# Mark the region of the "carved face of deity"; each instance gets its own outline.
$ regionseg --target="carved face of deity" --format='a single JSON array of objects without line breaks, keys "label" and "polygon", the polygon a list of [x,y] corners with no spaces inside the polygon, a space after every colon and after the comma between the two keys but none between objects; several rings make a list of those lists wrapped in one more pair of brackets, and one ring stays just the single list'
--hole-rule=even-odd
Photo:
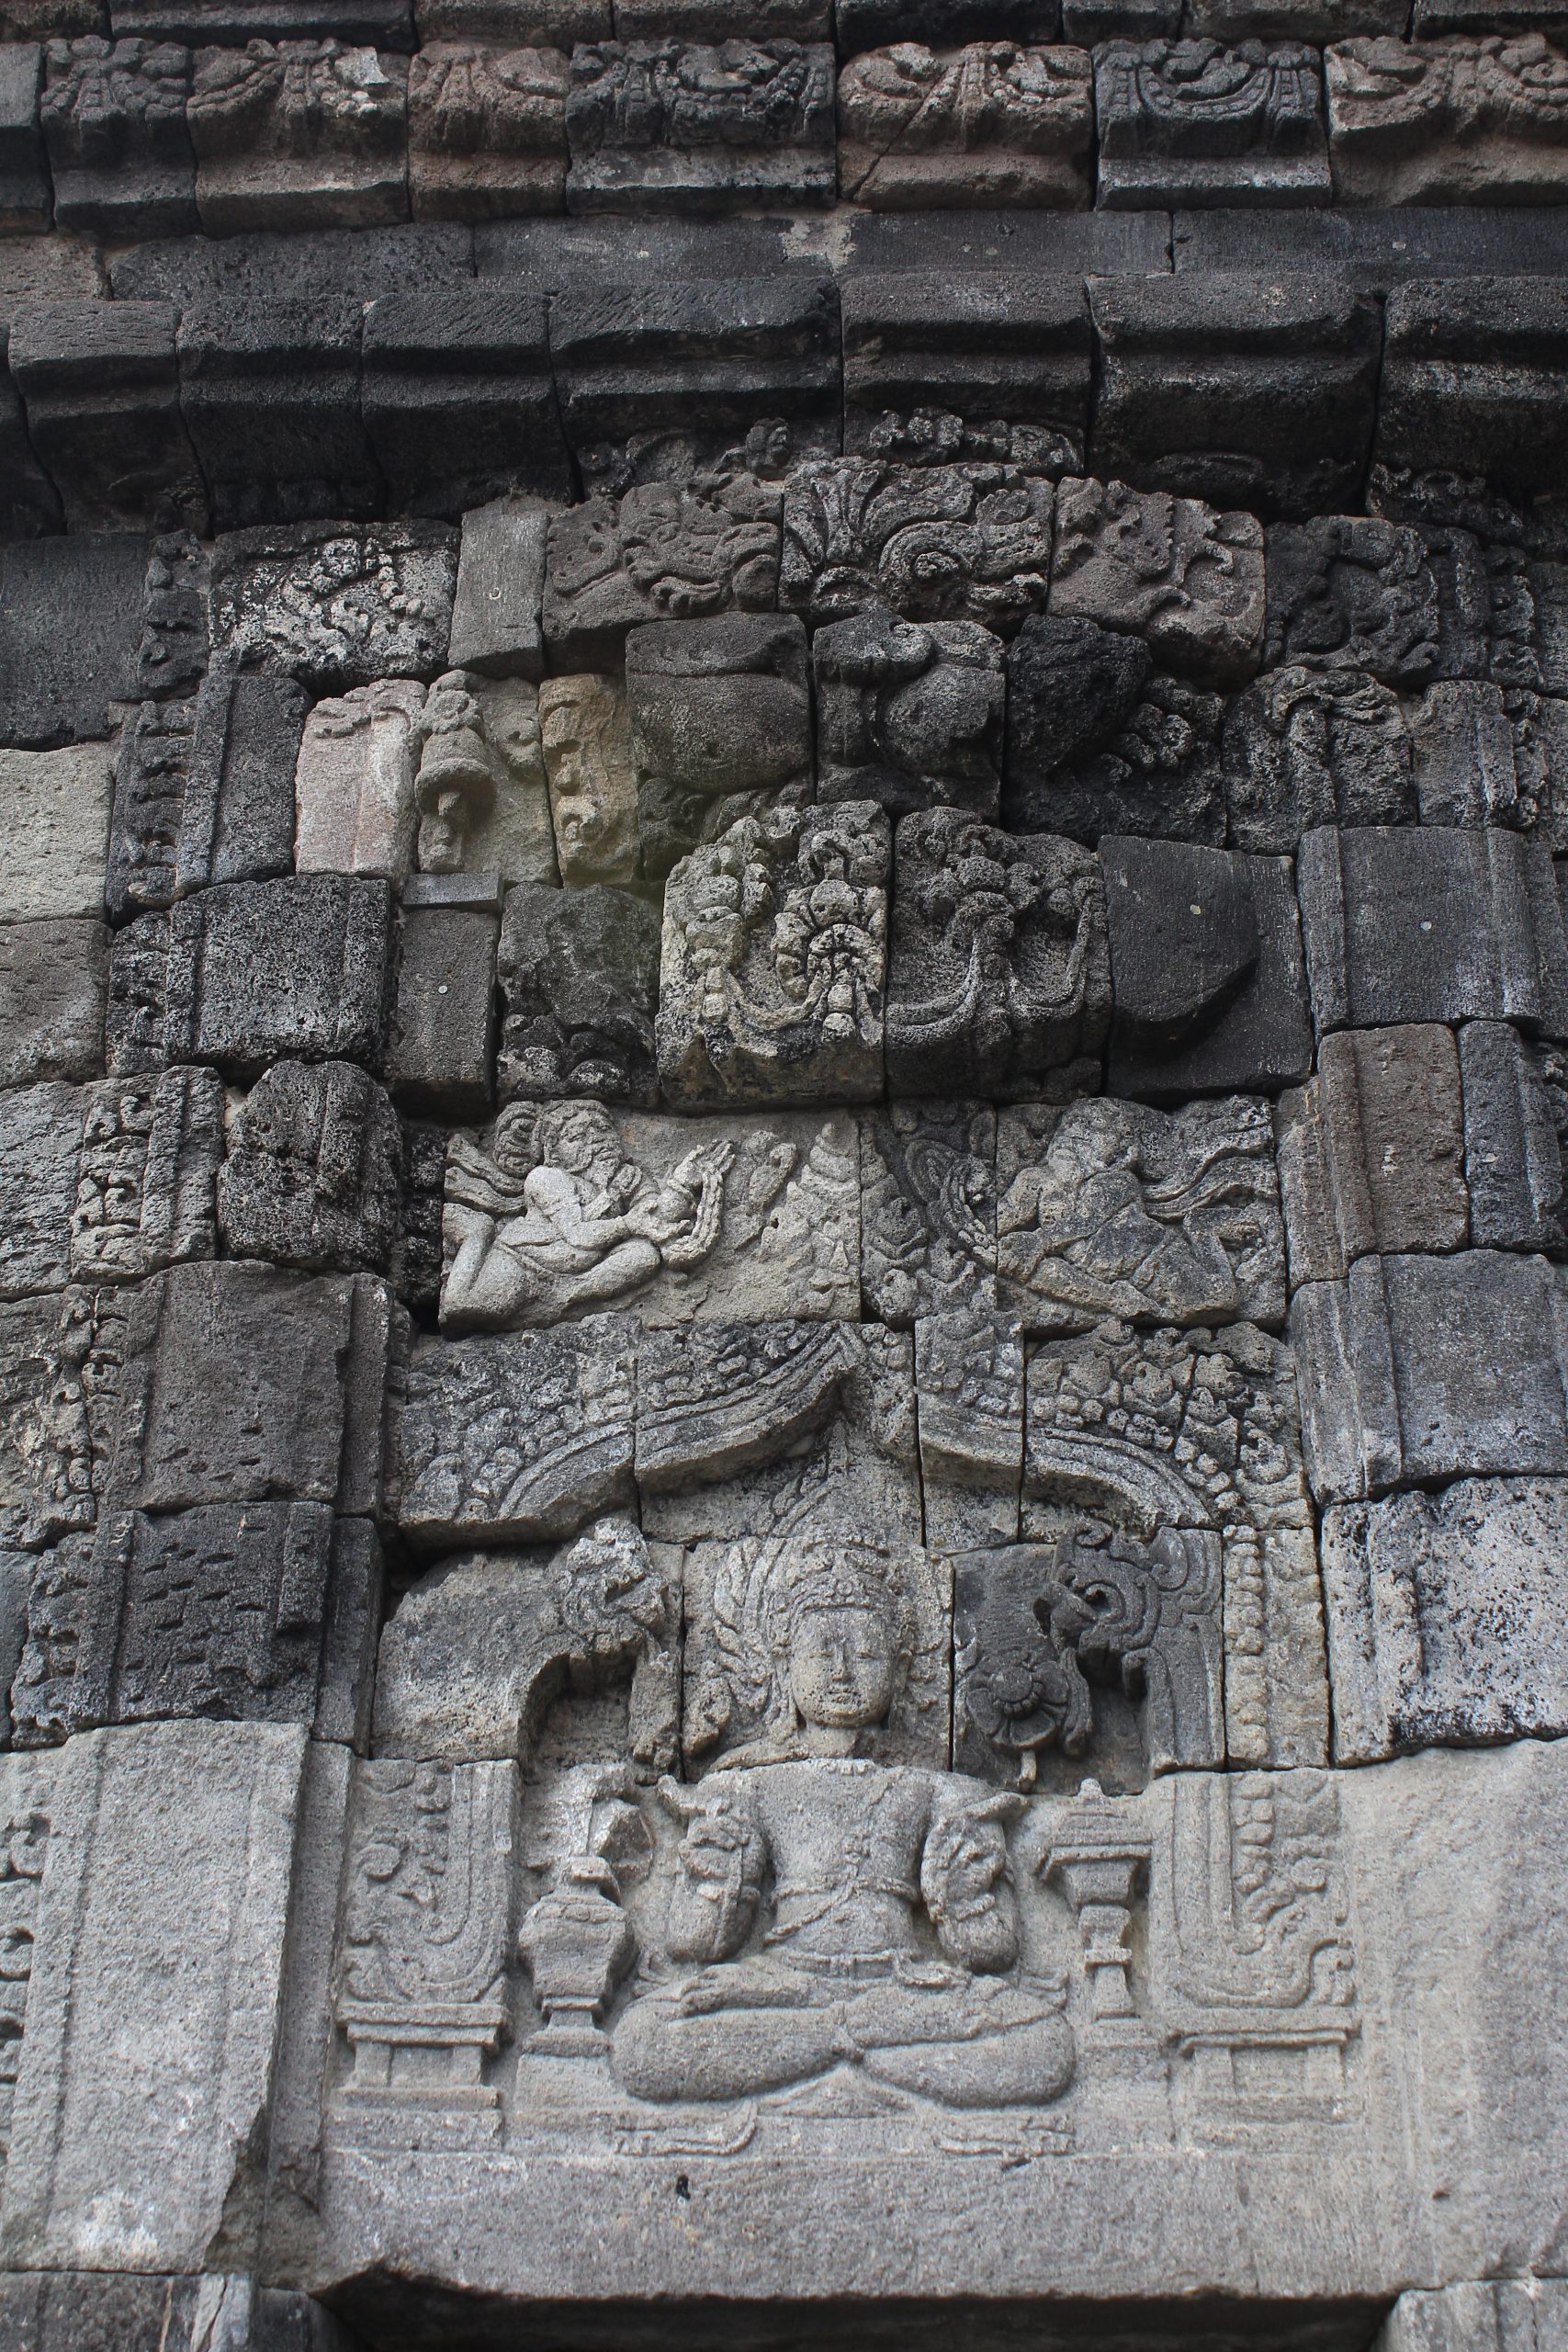
[{"label": "carved face of deity", "polygon": [[550,1163],[572,1175],[588,1176],[606,1169],[612,1171],[621,1163],[621,1149],[615,1125],[607,1114],[596,1106],[575,1106],[562,1116],[540,1121],[537,1141]]},{"label": "carved face of deity", "polygon": [[883,1721],[894,1697],[897,1667],[895,1637],[884,1613],[868,1600],[864,1603],[838,1603],[801,1610],[792,1622],[787,1670],[790,1694],[804,1723],[834,1731],[858,1730]]},{"label": "carved face of deity", "polygon": [[606,679],[587,675],[547,681],[539,693],[538,714],[541,740],[563,873],[573,881],[629,878],[636,863],[635,797],[617,725],[618,709],[614,689]]}]

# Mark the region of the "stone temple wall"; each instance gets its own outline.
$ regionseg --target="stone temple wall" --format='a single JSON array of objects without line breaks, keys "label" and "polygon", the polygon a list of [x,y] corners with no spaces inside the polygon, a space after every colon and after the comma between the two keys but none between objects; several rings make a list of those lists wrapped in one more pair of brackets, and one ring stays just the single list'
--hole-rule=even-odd
[{"label": "stone temple wall", "polygon": [[3,0],[0,77],[0,2352],[1568,2352],[1568,130],[1562,0]]}]

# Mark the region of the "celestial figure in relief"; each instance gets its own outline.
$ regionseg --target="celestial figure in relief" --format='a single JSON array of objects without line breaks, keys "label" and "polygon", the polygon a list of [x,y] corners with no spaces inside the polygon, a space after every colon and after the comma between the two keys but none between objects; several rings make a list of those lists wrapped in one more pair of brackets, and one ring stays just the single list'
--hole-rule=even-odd
[{"label": "celestial figure in relief", "polygon": [[513,1103],[496,1121],[492,1156],[455,1136],[448,1156],[443,1232],[452,1256],[443,1286],[442,1317],[448,1329],[546,1327],[574,1311],[627,1295],[665,1268],[685,1269],[702,1262],[718,1240],[724,1186],[734,1147],[719,1140],[689,1152],[660,1186],[626,1156],[613,1119],[597,1103],[566,1102],[543,1107]]},{"label": "celestial figure in relief", "polygon": [[[784,1555],[775,1582],[790,1640],[775,1735],[721,1758],[722,1775],[693,1789],[664,1780],[660,1794],[684,1826],[663,1941],[675,1972],[634,1999],[615,2028],[612,2064],[627,2089],[650,2100],[729,2099],[783,2087],[849,2064],[892,2088],[964,2108],[1040,2103],[1058,2098],[1072,2076],[1075,2052],[1056,1984],[1024,1975],[1006,1832],[1023,1800],[944,1771],[882,1765],[852,1754],[857,1741],[892,1705],[908,1637],[887,1581],[848,1551],[827,1553],[793,1575]],[[770,1753],[803,1760],[756,1762]]]}]

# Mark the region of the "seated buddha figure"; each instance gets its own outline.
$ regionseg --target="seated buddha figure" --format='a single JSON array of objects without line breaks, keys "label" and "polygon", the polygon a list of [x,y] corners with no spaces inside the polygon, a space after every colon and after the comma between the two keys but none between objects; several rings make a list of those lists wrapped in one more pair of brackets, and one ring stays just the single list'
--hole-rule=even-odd
[{"label": "seated buddha figure", "polygon": [[781,1606],[794,1638],[780,1668],[788,1705],[774,1712],[773,1761],[744,1760],[765,1752],[753,1741],[696,1788],[660,1782],[662,1803],[683,1826],[663,1944],[671,1970],[636,1996],[615,2029],[612,2064],[626,2088],[649,2100],[721,2100],[775,2090],[849,2064],[897,2090],[965,2108],[1042,2103],[1058,2098],[1073,2075],[1074,2049],[1055,1984],[1023,1976],[1006,1831],[1024,1800],[943,1770],[883,1764],[853,1751],[891,1704],[900,1641],[896,1602],[886,1583],[847,1551],[789,1579]]}]

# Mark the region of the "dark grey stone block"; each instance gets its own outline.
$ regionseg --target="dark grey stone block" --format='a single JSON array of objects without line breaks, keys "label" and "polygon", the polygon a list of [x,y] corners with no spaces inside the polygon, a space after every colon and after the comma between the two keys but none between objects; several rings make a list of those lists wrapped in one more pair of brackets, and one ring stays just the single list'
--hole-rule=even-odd
[{"label": "dark grey stone block", "polygon": [[620,491],[632,481],[669,472],[678,452],[688,464],[711,465],[734,449],[751,471],[776,475],[790,459],[838,452],[840,438],[840,333],[837,292],[830,280],[777,270],[766,277],[649,280],[615,286],[579,284],[551,296],[548,338],[566,435],[588,489]]},{"label": "dark grey stone block", "polygon": [[115,922],[169,904],[209,884],[283,876],[292,870],[295,812],[293,777],[307,704],[304,690],[287,675],[213,670],[193,703],[145,704],[128,720],[120,741],[105,904]]},{"label": "dark grey stone block", "polygon": [[1304,831],[1320,825],[1393,825],[1416,821],[1417,805],[1411,742],[1399,698],[1365,671],[1302,665],[1271,671],[1230,701],[1224,722],[1224,786],[1229,839],[1234,845],[1252,851],[1292,854]]},{"label": "dark grey stone block", "polygon": [[68,525],[76,530],[207,528],[208,497],[180,408],[173,306],[167,303],[24,302],[12,318],[8,347],[12,377],[23,397],[33,447],[61,492]]},{"label": "dark grey stone block", "polygon": [[225,1159],[218,1179],[218,1220],[226,1255],[312,1271],[390,1272],[399,1254],[402,1177],[400,1128],[390,1101],[375,1080],[353,1063],[283,1061],[262,1073],[229,1125]]},{"label": "dark grey stone block", "polygon": [[158,697],[187,693],[199,686],[207,672],[209,649],[208,624],[210,570],[208,551],[191,532],[166,533],[151,544],[146,575],[144,628],[137,656],[138,692]]},{"label": "dark grey stone block", "polygon": [[10,232],[48,229],[51,220],[51,191],[39,118],[43,67],[41,49],[36,42],[0,44],[0,229]]},{"label": "dark grey stone block", "polygon": [[1388,301],[1385,353],[1374,456],[1383,467],[1482,478],[1503,492],[1527,502],[1568,492],[1568,423],[1561,395],[1568,352],[1568,286],[1550,277],[1486,277],[1417,281],[1395,288]]},{"label": "dark grey stone block", "polygon": [[214,528],[221,530],[333,514],[358,520],[382,512],[387,493],[361,419],[359,379],[360,306],[300,299],[186,308],[181,320],[178,340],[181,402],[212,499]]},{"label": "dark grey stone block", "polygon": [[715,45],[671,40],[582,43],[573,48],[566,120],[570,160],[566,192],[568,210],[723,211],[758,207],[786,210],[832,204],[836,188],[834,55],[829,45],[783,40]]},{"label": "dark grey stone block", "polygon": [[844,56],[902,40],[921,42],[934,48],[952,47],[976,40],[1050,41],[1056,37],[1059,19],[1056,0],[835,0],[835,24],[840,54]]},{"label": "dark grey stone block", "polygon": [[457,534],[446,524],[416,520],[367,527],[332,522],[265,526],[223,535],[213,551],[210,624],[215,662],[285,671],[321,695],[337,694],[387,676],[433,680],[447,664],[457,557]]},{"label": "dark grey stone block", "polygon": [[952,806],[989,820],[998,813],[1006,690],[1001,640],[972,621],[919,624],[900,619],[883,606],[818,629],[812,644],[818,740],[818,796],[821,800],[871,799],[896,816],[935,806]]},{"label": "dark grey stone block", "polygon": [[1493,826],[1473,831],[1435,827],[1381,828],[1318,829],[1303,837],[1298,863],[1298,881],[1315,1023],[1320,1034],[1337,1028],[1411,1022],[1510,1019],[1559,1035],[1568,1010],[1568,955],[1550,859],[1542,846]]},{"label": "dark grey stone block", "polygon": [[628,633],[626,652],[626,712],[637,782],[643,871],[658,882],[700,841],[712,839],[734,820],[784,797],[797,802],[813,797],[812,712],[806,631],[796,617],[731,616],[648,624]]},{"label": "dark grey stone block", "polygon": [[1143,639],[1083,618],[1046,616],[1027,619],[1008,652],[1007,755],[1002,806],[1009,826],[1023,831],[1050,830],[1092,844],[1107,832],[1223,842],[1226,825],[1220,786],[1219,741],[1224,696],[1153,669]]},{"label": "dark grey stone block", "polygon": [[138,697],[137,656],[142,631],[148,548],[141,537],[118,535],[42,539],[0,549],[0,741],[23,746],[45,746],[105,738],[110,731],[110,705]]},{"label": "dark grey stone block", "polygon": [[57,226],[118,240],[176,236],[196,231],[195,158],[185,118],[193,66],[189,50],[176,42],[87,37],[50,40],[46,52],[47,85],[39,114],[54,188]]},{"label": "dark grey stone block", "polygon": [[919,463],[929,458],[997,458],[1055,474],[1082,471],[1089,427],[1091,352],[1088,306],[1079,277],[964,266],[961,271],[921,268],[849,271],[842,282],[844,443],[847,451]]},{"label": "dark grey stone block", "polygon": [[1173,218],[1171,251],[1177,273],[1329,269],[1353,286],[1377,292],[1410,278],[1491,272],[1558,274],[1568,268],[1568,212],[1548,206],[1485,206],[1466,204],[1438,207],[1356,208],[1291,212],[1247,209],[1177,212]]},{"label": "dark grey stone block", "polygon": [[499,1085],[502,1100],[583,1095],[649,1107],[658,1098],[653,1021],[659,994],[660,929],[658,912],[647,901],[604,885],[569,891],[523,884],[507,894],[497,969],[502,1008]]},{"label": "dark grey stone block", "polygon": [[1507,1249],[1561,1250],[1568,1235],[1568,1174],[1563,1166],[1564,1074],[1562,1054],[1530,1045],[1506,1023],[1466,1022],[1458,1033],[1463,1093],[1465,1175],[1470,1193],[1472,1237],[1477,1246]]},{"label": "dark grey stone block", "polygon": [[408,51],[415,45],[412,0],[110,0],[110,18],[116,35],[139,34],[154,40],[217,43],[241,48],[253,38],[279,40],[332,39],[393,51]]},{"label": "dark grey stone block", "polygon": [[447,658],[455,665],[493,676],[538,680],[544,673],[545,650],[541,619],[550,516],[544,504],[533,500],[502,498],[464,514]]},{"label": "dark grey stone block", "polygon": [[1268,616],[1265,646],[1266,667],[1305,661],[1320,666],[1363,670],[1388,685],[1413,687],[1438,673],[1440,625],[1438,590],[1425,543],[1417,531],[1374,517],[1333,515],[1299,525],[1272,525],[1266,536]]},{"label": "dark grey stone block", "polygon": [[491,1105],[494,1083],[496,954],[501,927],[498,913],[460,907],[405,905],[400,928],[395,1001],[386,1065],[390,1090],[400,1105],[433,1117],[468,1121],[483,1119]]},{"label": "dark grey stone block", "polygon": [[109,287],[116,300],[168,299],[180,305],[321,298],[364,300],[472,276],[472,248],[469,231],[456,223],[403,223],[371,229],[252,232],[220,238],[205,236],[150,241],[116,256],[109,267]]},{"label": "dark grey stone block", "polygon": [[100,1495],[104,1508],[160,1513],[213,1504],[277,1501],[324,1504],[350,1516],[375,1515],[381,1509],[387,1383],[406,1343],[405,1322],[385,1283],[368,1275],[311,1277],[254,1264],[224,1261],[181,1265],[134,1288],[121,1330],[124,1357],[113,1423],[112,1456]]},{"label": "dark grey stone block", "polygon": [[110,1065],[119,1074],[189,1060],[209,1062],[236,1076],[254,1074],[279,1058],[354,1059],[375,1067],[381,1052],[390,944],[391,892],[383,880],[328,875],[219,886],[179,902],[170,912],[142,915],[118,934],[111,952],[107,1026]]},{"label": "dark grey stone block", "polygon": [[[57,488],[43,469],[28,437],[21,399],[7,369],[0,372],[0,533],[8,539],[56,533],[62,525],[62,511]],[[5,340],[8,346],[8,322]]]},{"label": "dark grey stone block", "polygon": [[1226,276],[1179,281],[1168,274],[1137,279],[1096,279],[1089,288],[1099,354],[1092,458],[1095,472],[1275,517],[1332,512],[1359,501],[1372,431],[1382,336],[1377,305],[1327,275]]},{"label": "dark grey stone block", "polygon": [[38,1562],[28,1600],[28,1639],[10,1693],[15,1746],[36,1748],[100,1726],[195,1717],[301,1724],[319,1736],[363,1748],[367,1734],[381,1595],[381,1560],[375,1529],[367,1520],[336,1520],[325,1502],[215,1504],[152,1518],[137,1510],[107,1514],[93,1535],[70,1538]]},{"label": "dark grey stone block", "polygon": [[225,2352],[355,2352],[361,2342],[319,2302],[298,2290],[260,2287],[241,2275],[176,2276],[101,2272],[21,2272],[0,2276],[0,2343],[6,2352],[209,2352],[217,2326]]},{"label": "dark grey stone block", "polygon": [[0,926],[0,1087],[21,1086],[46,1080],[83,1080],[101,1075],[104,1066],[104,1037],[109,937],[105,923],[94,919],[33,922]]},{"label": "dark grey stone block", "polygon": [[1312,1034],[1290,859],[1239,854],[1179,842],[1106,835],[1100,841],[1110,938],[1114,1016],[1108,1081],[1111,1091],[1156,1101],[1197,1093],[1275,1090],[1303,1078],[1312,1065]]},{"label": "dark grey stone block", "polygon": [[395,511],[461,518],[466,512],[511,492],[570,499],[572,476],[552,381],[544,298],[534,287],[481,289],[454,282],[377,297],[364,315],[362,396],[366,427]]}]

